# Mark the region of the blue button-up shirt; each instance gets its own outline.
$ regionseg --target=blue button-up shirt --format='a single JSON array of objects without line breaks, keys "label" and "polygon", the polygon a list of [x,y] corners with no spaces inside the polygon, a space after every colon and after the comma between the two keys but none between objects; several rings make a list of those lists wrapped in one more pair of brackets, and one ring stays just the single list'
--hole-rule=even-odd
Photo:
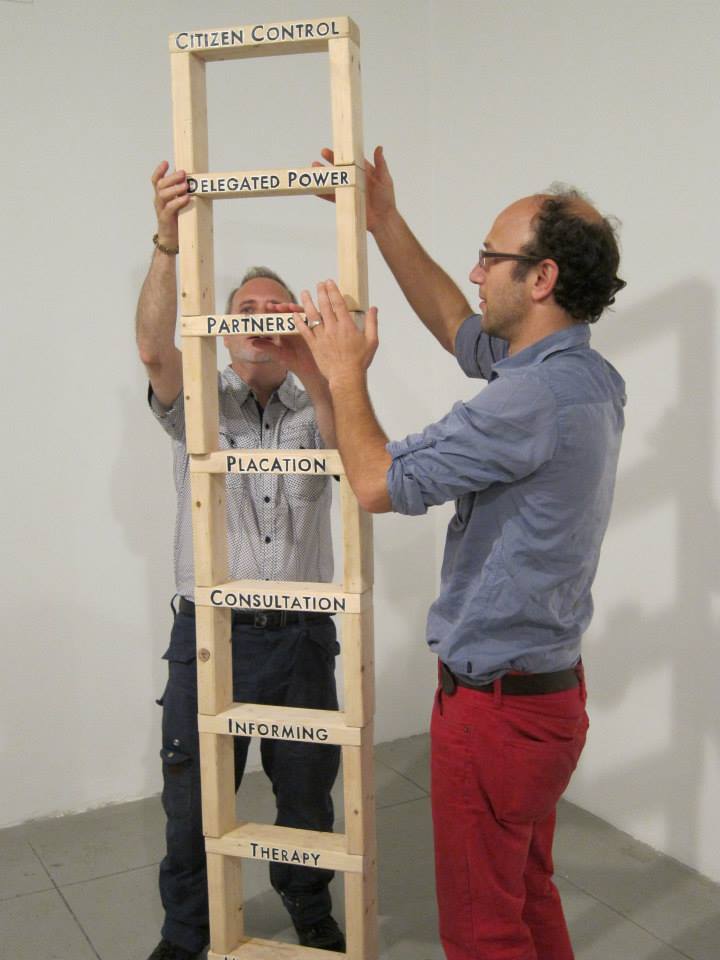
[{"label": "blue button-up shirt", "polygon": [[507,356],[507,343],[482,333],[477,315],[471,317],[460,327],[455,346],[457,359],[467,376],[488,379],[490,384],[469,402],[456,404],[442,420],[407,438],[387,444],[393,460],[388,472],[388,487],[394,511],[407,514],[424,514],[429,506],[456,499],[456,511],[448,528],[439,595],[429,610],[427,633],[428,645],[455,673],[484,682],[511,670],[538,672],[561,670],[578,662],[581,638],[593,615],[591,589],[611,508],[624,415],[625,385],[618,372],[591,347],[589,327],[578,324],[553,334],[515,354]]}]

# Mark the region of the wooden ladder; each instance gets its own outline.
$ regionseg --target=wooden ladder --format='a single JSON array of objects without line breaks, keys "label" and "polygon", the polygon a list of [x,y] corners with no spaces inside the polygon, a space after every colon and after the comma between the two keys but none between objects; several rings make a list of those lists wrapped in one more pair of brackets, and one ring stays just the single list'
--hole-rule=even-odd
[{"label": "wooden ladder", "polygon": [[[192,486],[199,718],[204,833],[206,838],[210,913],[210,960],[269,960],[277,957],[328,960],[328,952],[244,935],[241,858],[297,863],[344,871],[347,955],[352,960],[373,960],[377,955],[376,858],[373,755],[374,684],[372,598],[373,567],[371,518],[360,508],[347,481],[339,453],[332,450],[220,450],[219,437],[216,339],[225,333],[256,334],[292,333],[304,317],[290,314],[239,316],[215,315],[212,200],[252,196],[335,193],[336,205],[339,285],[358,324],[367,308],[366,235],[358,27],[348,17],[338,17],[178,33],[170,36],[176,168],[185,170],[194,200],[179,217],[183,372],[186,430]],[[208,172],[206,61],[323,51],[329,53],[335,162],[332,167],[230,172]],[[344,549],[342,584],[228,580],[225,486],[228,472],[258,472],[339,475]],[[232,702],[231,608],[327,611],[341,614],[344,675],[344,711],[305,710]],[[342,745],[345,833],[332,834],[235,821],[233,735]]]}]

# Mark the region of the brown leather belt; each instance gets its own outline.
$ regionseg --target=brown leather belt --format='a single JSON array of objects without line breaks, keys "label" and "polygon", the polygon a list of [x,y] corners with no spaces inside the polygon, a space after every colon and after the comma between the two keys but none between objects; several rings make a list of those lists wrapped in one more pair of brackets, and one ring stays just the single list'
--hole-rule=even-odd
[{"label": "brown leather belt", "polygon": [[[264,629],[278,629],[290,624],[323,621],[328,621],[331,615],[326,613],[298,613],[283,611],[262,610],[258,611],[248,611],[231,608],[233,624],[245,624]],[[178,603],[178,611],[187,616],[195,617],[195,603],[187,598],[180,596]]]},{"label": "brown leather belt", "polygon": [[[504,695],[534,695],[565,691],[580,686],[579,667],[574,667],[555,672],[528,674],[504,674],[500,679],[500,689]],[[494,682],[478,684],[455,674],[443,663],[439,660],[439,680],[441,688],[446,695],[451,696],[456,692],[457,687],[464,687],[480,693],[494,693]]]}]

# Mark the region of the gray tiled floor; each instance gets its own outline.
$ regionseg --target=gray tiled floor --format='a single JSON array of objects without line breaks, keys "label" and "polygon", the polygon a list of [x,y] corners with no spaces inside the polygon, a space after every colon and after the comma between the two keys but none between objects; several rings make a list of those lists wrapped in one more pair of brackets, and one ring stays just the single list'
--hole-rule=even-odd
[{"label": "gray tiled floor", "polygon": [[[154,798],[0,831],[0,960],[144,960],[158,939],[161,916],[156,877],[163,846],[163,817],[158,798]],[[558,877],[578,960],[716,960],[720,955],[720,888],[674,861],[660,855],[579,808],[562,803],[555,850]],[[436,932],[426,737],[413,737],[377,747],[377,775],[381,953],[386,960],[443,960]],[[265,865],[247,862],[243,871],[249,932],[274,939],[292,939],[286,913],[269,885]],[[241,794],[243,818],[272,821],[272,797],[262,773],[248,775]],[[342,884],[335,882],[336,914],[342,916]],[[339,783],[335,790],[338,813],[342,815],[342,793]]]}]

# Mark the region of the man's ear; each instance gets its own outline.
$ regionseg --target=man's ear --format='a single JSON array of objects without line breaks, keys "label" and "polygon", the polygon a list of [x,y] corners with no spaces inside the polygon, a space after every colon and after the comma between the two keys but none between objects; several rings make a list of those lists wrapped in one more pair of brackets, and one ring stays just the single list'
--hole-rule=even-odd
[{"label": "man's ear", "polygon": [[559,268],[556,262],[550,259],[545,259],[538,264],[534,271],[535,279],[532,286],[531,293],[532,299],[537,302],[542,302],[552,295],[558,279],[559,273]]}]

